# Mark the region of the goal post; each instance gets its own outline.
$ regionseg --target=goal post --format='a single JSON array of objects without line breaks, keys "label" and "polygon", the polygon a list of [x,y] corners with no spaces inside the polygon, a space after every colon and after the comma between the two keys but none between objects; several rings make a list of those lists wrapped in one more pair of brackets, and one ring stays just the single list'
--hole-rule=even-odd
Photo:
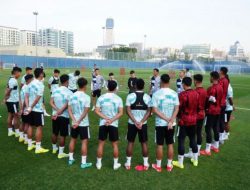
[{"label": "goal post", "polygon": [[9,69],[13,69],[14,66],[15,68],[16,64],[14,63],[2,63],[2,69],[5,70]]}]

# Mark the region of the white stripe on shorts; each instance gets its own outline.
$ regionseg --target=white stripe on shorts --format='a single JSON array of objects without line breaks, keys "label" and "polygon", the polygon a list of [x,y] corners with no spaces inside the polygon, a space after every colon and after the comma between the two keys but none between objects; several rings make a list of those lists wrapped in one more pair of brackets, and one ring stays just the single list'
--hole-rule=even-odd
[{"label": "white stripe on shorts", "polygon": [[17,113],[17,108],[15,103],[13,104],[14,112]]},{"label": "white stripe on shorts", "polygon": [[227,114],[224,114],[225,122],[229,122],[227,120]]},{"label": "white stripe on shorts", "polygon": [[44,127],[44,114],[41,114],[42,127],[43,125]]},{"label": "white stripe on shorts", "polygon": [[88,133],[88,139],[90,139],[90,134],[89,127],[87,127]]}]

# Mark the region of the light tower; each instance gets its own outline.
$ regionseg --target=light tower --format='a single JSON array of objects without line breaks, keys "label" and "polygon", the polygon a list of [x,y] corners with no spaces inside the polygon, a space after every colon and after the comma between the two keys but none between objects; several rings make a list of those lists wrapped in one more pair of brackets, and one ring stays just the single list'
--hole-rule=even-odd
[{"label": "light tower", "polygon": [[114,20],[111,18],[107,18],[106,21],[106,38],[105,42],[106,41],[105,45],[110,45],[114,44],[114,31],[113,33],[114,25]]}]

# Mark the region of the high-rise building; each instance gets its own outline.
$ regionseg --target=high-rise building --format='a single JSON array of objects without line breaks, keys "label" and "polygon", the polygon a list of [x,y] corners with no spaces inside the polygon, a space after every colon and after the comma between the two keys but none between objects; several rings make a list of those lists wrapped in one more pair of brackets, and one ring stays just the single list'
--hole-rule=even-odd
[{"label": "high-rise building", "polygon": [[[36,46],[36,32],[34,31],[24,30],[20,30],[20,45],[31,46]],[[37,39],[37,45],[40,45],[39,36],[38,34]]]},{"label": "high-rise building", "polygon": [[0,46],[10,46],[19,45],[20,41],[20,31],[16,28],[10,27],[0,26]]},{"label": "high-rise building", "polygon": [[181,51],[182,52],[189,54],[192,58],[203,57],[208,57],[208,58],[212,57],[211,45],[209,44],[194,44],[190,45],[184,45]]},{"label": "high-rise building", "polygon": [[233,57],[241,58],[245,57],[245,55],[244,50],[239,41],[237,41],[233,44],[235,45],[230,46],[229,55]]},{"label": "high-rise building", "polygon": [[106,32],[105,45],[110,45],[114,44],[114,19],[110,18],[107,18],[106,21]]},{"label": "high-rise building", "polygon": [[48,29],[43,29],[39,30],[39,32],[41,40],[41,45],[43,46],[54,47],[62,49],[66,54],[73,54],[74,52],[74,37],[73,32],[68,31],[64,31],[56,29],[50,28],[46,28]]}]

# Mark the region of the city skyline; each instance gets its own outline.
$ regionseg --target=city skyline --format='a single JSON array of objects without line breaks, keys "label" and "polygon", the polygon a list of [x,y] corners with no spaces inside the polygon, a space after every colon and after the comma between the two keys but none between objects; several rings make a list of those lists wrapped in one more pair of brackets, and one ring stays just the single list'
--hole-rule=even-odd
[{"label": "city skyline", "polygon": [[38,22],[38,28],[50,28],[50,27],[73,31],[75,36],[75,48],[76,52],[83,51],[90,51],[103,43],[103,35],[102,28],[105,24],[106,18],[111,17],[115,20],[115,43],[121,43],[128,44],[132,42],[143,42],[145,33],[147,36],[147,47],[163,47],[167,46],[179,48],[186,44],[194,44],[207,43],[218,49],[229,51],[229,47],[236,41],[240,41],[246,52],[250,52],[250,39],[248,36],[250,32],[250,25],[246,22],[250,15],[249,11],[250,3],[246,0],[223,0],[217,1],[213,0],[209,1],[205,0],[191,0],[187,1],[183,0],[175,0],[135,1],[121,1],[109,0],[102,2],[96,0],[88,1],[84,1],[75,0],[74,3],[63,0],[47,1],[49,0],[39,1],[23,0],[25,1],[10,0],[1,3],[0,25],[14,27],[27,30],[35,30],[35,18],[32,14],[33,11],[39,11]]}]

